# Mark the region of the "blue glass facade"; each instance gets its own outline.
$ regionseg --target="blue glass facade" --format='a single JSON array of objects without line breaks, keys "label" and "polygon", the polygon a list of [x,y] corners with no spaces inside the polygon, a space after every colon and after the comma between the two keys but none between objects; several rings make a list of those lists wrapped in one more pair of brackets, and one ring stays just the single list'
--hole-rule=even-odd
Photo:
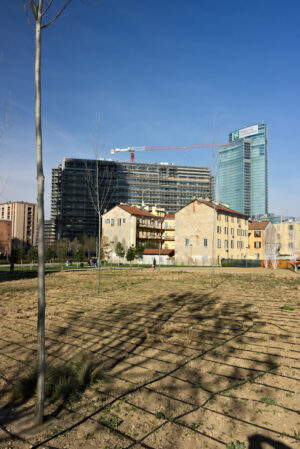
[{"label": "blue glass facade", "polygon": [[229,136],[229,144],[219,149],[218,190],[218,194],[219,200],[227,204],[233,209],[251,216],[268,213],[268,150],[267,125],[263,123],[232,132]]}]

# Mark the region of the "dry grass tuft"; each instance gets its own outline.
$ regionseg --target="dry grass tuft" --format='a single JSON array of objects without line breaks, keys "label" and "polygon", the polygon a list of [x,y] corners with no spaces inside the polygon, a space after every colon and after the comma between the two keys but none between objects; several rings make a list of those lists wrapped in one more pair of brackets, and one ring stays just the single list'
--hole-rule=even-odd
[{"label": "dry grass tuft", "polygon": [[[50,403],[69,401],[79,395],[89,386],[97,382],[106,380],[107,376],[103,370],[96,365],[91,359],[82,355],[73,358],[63,365],[47,364],[45,390],[46,400]],[[12,393],[12,402],[23,402],[32,397],[35,393],[37,381],[37,367],[35,364],[16,384]]]}]

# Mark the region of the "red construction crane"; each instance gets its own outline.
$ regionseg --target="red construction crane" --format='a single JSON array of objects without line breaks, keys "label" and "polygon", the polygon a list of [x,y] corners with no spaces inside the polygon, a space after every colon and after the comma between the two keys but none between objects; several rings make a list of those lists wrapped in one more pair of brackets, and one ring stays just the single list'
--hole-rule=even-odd
[{"label": "red construction crane", "polygon": [[147,146],[137,147],[117,148],[111,149],[111,154],[114,154],[120,152],[130,152],[130,158],[131,162],[134,162],[134,156],[135,152],[146,151],[169,150],[183,150],[192,149],[207,148],[211,148],[229,145],[229,143],[225,143],[227,144],[197,144],[177,146]]}]

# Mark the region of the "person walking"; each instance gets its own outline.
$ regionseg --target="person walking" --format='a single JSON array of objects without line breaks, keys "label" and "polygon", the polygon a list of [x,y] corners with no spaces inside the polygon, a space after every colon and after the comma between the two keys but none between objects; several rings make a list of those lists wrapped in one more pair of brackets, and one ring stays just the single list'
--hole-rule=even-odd
[{"label": "person walking", "polygon": [[152,264],[153,270],[155,270],[156,266],[156,260],[154,256],[153,262],[153,266]]}]

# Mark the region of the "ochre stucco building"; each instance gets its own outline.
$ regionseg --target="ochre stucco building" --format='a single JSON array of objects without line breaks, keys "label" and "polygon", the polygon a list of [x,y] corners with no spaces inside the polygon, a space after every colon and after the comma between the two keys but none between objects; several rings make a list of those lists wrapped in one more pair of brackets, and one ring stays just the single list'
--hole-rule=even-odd
[{"label": "ochre stucco building", "polygon": [[246,259],[247,255],[248,237],[248,215],[233,210],[219,203],[215,203],[199,199],[195,199],[180,210],[175,213],[175,264],[216,265],[220,265],[222,259]]}]

